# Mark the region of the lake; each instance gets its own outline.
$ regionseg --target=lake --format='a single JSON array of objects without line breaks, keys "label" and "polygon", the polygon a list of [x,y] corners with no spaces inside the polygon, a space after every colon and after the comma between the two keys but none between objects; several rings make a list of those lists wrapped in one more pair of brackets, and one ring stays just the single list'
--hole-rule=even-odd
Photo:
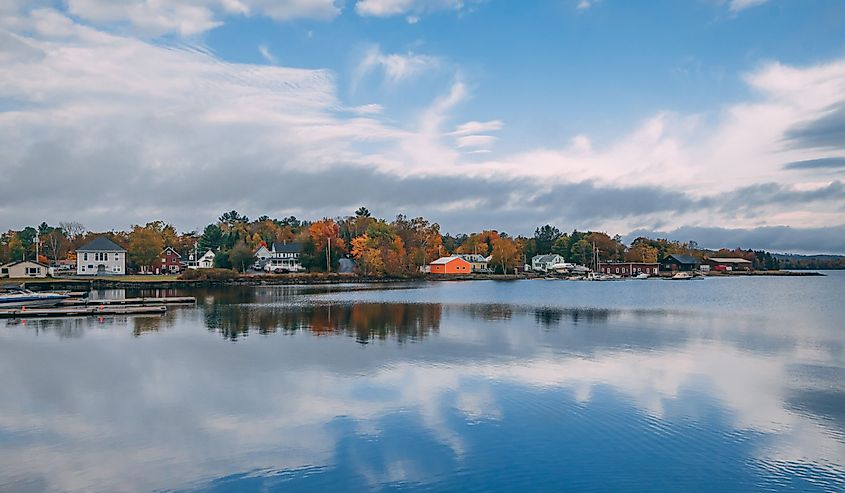
[{"label": "lake", "polygon": [[0,492],[77,491],[351,491],[380,490],[473,491],[845,491],[845,272],[832,272],[825,277],[735,277],[688,281],[571,282],[539,280],[505,282],[483,281],[380,285],[249,287],[143,293],[198,296],[197,307],[172,308],[163,316],[0,321]]}]

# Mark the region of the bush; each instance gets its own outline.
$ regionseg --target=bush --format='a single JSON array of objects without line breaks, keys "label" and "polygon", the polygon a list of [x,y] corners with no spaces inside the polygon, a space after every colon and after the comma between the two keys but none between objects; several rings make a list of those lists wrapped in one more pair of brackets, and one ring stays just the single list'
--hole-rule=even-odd
[{"label": "bush", "polygon": [[179,278],[181,280],[196,280],[200,281],[211,280],[229,280],[237,278],[238,276],[237,272],[229,269],[213,268],[211,269],[188,269],[181,274]]}]

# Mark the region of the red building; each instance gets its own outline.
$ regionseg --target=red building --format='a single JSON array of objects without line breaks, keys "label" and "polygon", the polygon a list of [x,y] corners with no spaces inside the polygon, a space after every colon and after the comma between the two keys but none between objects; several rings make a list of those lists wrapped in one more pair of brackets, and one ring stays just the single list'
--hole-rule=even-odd
[{"label": "red building", "polygon": [[472,270],[472,265],[461,257],[442,257],[430,263],[430,272],[434,274],[469,274]]},{"label": "red building", "polygon": [[180,272],[182,267],[181,262],[181,255],[172,248],[168,246],[161,252],[160,257],[155,265],[156,273],[176,273]]},{"label": "red building", "polygon": [[613,262],[609,263],[599,263],[599,272],[606,274],[610,274],[624,276],[635,276],[642,273],[650,275],[657,275],[659,270],[659,264],[657,263],[629,262]]}]

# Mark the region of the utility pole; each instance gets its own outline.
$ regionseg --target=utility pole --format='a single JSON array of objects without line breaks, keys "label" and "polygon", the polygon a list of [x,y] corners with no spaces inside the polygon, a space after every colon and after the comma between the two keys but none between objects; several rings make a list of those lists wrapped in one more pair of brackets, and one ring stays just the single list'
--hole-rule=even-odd
[{"label": "utility pole", "polygon": [[327,273],[331,272],[330,271],[330,259],[331,237],[329,236],[327,237],[328,241],[327,242],[326,257]]}]

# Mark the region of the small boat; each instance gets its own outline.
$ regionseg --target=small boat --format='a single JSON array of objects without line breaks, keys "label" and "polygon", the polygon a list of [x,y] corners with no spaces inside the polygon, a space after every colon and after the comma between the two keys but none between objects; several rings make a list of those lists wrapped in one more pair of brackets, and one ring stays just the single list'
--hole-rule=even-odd
[{"label": "small boat", "polygon": [[54,293],[50,292],[35,292],[19,287],[11,288],[0,288],[0,309],[10,309],[26,307],[51,307],[56,305],[69,298],[67,294]]},{"label": "small boat", "polygon": [[634,279],[641,280],[648,279],[650,276],[646,273],[641,273],[633,277]]},{"label": "small boat", "polygon": [[667,279],[671,280],[692,280],[694,275],[689,272],[677,272],[677,273],[671,277]]}]

